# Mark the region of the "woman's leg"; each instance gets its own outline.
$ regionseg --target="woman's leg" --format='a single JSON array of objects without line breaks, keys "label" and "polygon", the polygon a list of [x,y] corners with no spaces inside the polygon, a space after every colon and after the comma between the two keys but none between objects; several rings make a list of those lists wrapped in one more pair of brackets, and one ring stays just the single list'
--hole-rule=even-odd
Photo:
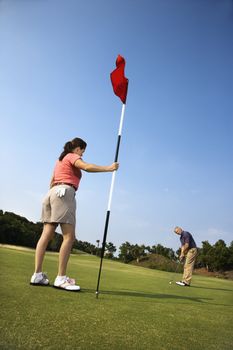
[{"label": "woman's leg", "polygon": [[48,223],[44,224],[44,225],[42,234],[37,244],[35,256],[35,273],[42,272],[42,266],[45,253],[47,247],[49,242],[53,239],[56,227],[57,227],[57,224],[53,224]]},{"label": "woman's leg", "polygon": [[69,258],[72,247],[75,240],[75,228],[73,225],[69,224],[61,224],[61,226],[63,237],[63,241],[60,249],[59,256],[59,261],[58,276],[64,276],[66,275],[66,271]]}]

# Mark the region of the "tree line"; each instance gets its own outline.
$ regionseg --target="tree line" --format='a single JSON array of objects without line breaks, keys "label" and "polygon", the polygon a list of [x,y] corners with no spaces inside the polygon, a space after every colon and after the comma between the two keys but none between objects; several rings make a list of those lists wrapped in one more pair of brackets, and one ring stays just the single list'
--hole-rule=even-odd
[{"label": "tree line", "polygon": [[[0,210],[0,243],[4,244],[8,244],[28,247],[35,248],[40,237],[43,229],[43,224],[39,222],[34,223],[23,217],[12,212],[3,212],[3,210]],[[89,254],[100,256],[101,252],[101,248],[99,246],[99,240],[97,240],[97,246],[88,242],[79,240],[76,239],[73,246],[73,251],[79,250]],[[59,251],[63,239],[61,234],[55,232],[55,235],[53,239],[49,244],[47,250],[57,252]],[[105,257],[108,258],[113,258],[115,253],[117,249],[112,242],[106,242]]]},{"label": "tree line", "polygon": [[[114,255],[117,250],[116,246],[111,242],[106,242],[105,258],[118,260],[125,263],[135,263],[143,265],[147,260],[151,262],[144,266],[172,271],[177,266],[180,249],[175,251],[160,244],[151,246],[132,244],[126,241],[120,245],[118,257]],[[41,234],[44,225],[40,222],[34,223],[21,216],[11,212],[0,210],[0,243],[24,246],[26,247],[35,248]],[[233,269],[233,240],[228,247],[225,242],[221,239],[212,245],[207,241],[202,241],[202,247],[198,248],[198,255],[196,263],[196,267],[200,268],[203,267],[210,271],[224,271]],[[93,255],[100,256],[101,253],[100,240],[96,240],[96,245],[76,239],[73,246],[73,253],[77,250]],[[48,250],[58,252],[62,242],[62,235],[55,233],[55,236],[48,246]],[[163,257],[158,261],[158,256]]]}]

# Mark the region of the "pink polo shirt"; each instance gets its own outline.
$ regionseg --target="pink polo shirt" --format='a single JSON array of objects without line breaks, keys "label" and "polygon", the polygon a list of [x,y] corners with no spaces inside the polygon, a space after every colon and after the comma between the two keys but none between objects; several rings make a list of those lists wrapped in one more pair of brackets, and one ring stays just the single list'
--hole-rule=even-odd
[{"label": "pink polo shirt", "polygon": [[62,161],[57,160],[54,171],[53,183],[63,183],[72,184],[77,189],[78,189],[82,174],[80,169],[74,166],[75,161],[82,158],[78,155],[74,153],[68,153],[62,160]]}]

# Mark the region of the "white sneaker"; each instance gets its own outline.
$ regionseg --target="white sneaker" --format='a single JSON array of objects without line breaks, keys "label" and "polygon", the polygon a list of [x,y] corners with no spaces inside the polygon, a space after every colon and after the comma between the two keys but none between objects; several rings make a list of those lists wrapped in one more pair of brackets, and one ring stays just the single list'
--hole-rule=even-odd
[{"label": "white sneaker", "polygon": [[178,285],[181,286],[188,286],[190,285],[182,281],[179,281],[175,283]]},{"label": "white sneaker", "polygon": [[39,273],[34,273],[31,278],[30,284],[32,285],[41,286],[47,286],[49,285],[49,281],[47,275],[45,273],[41,272]]},{"label": "white sneaker", "polygon": [[73,291],[75,292],[80,291],[81,287],[75,284],[75,280],[70,278],[66,276],[61,276],[63,277],[57,276],[54,282],[54,285],[53,285],[55,288],[62,289],[66,291]]}]

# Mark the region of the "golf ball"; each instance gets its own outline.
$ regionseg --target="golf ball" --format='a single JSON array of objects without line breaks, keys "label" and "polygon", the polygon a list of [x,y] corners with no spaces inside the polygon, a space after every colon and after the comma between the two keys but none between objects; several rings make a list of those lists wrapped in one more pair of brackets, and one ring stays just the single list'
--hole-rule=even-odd
[{"label": "golf ball", "polygon": [[170,284],[172,284],[171,280],[169,283]]}]

